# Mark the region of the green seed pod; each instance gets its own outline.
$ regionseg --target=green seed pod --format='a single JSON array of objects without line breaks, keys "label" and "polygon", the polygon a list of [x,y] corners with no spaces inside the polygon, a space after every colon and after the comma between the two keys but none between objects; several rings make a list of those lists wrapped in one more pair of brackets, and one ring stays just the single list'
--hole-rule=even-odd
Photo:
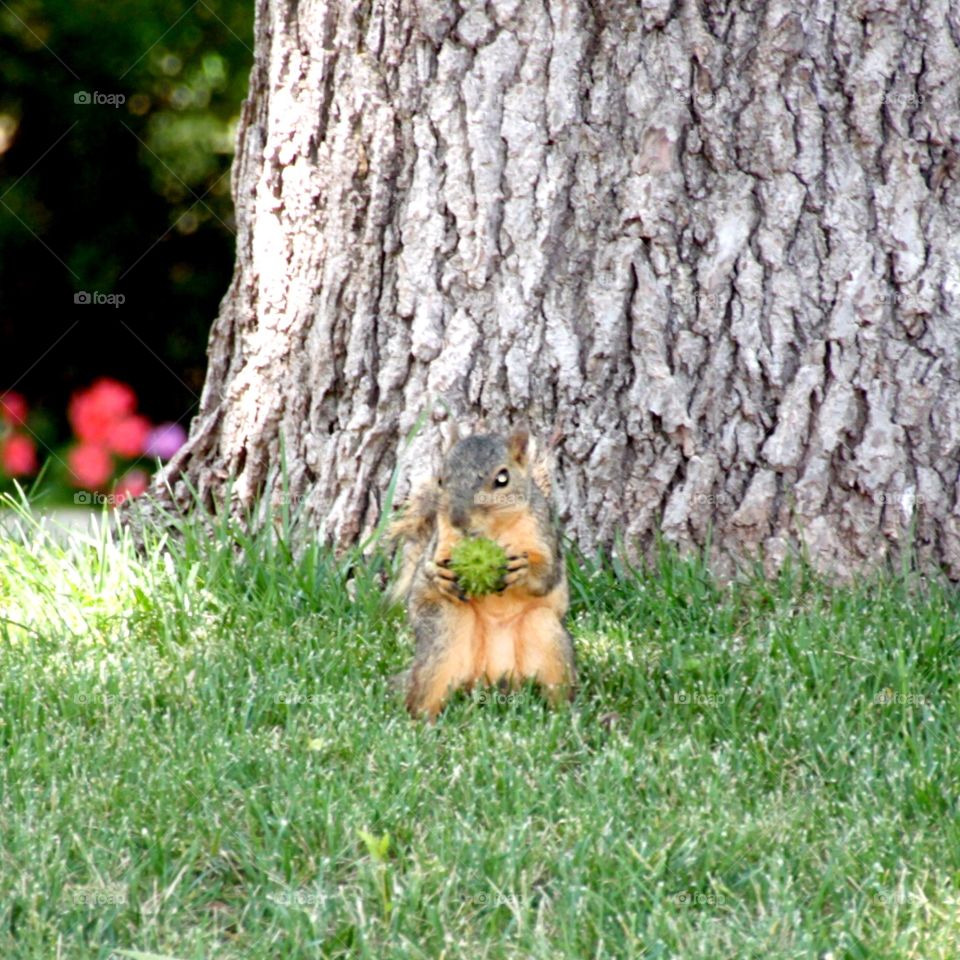
[{"label": "green seed pod", "polygon": [[463,590],[470,596],[480,596],[494,592],[500,588],[503,577],[506,572],[507,558],[505,550],[498,544],[486,538],[466,538],[459,541],[452,550],[450,568],[456,575]]}]

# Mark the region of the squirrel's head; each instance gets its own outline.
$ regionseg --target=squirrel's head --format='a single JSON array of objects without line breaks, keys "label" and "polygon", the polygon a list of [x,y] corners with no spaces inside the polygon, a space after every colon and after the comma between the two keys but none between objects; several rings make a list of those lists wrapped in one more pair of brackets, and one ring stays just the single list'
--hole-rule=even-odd
[{"label": "squirrel's head", "polygon": [[529,437],[525,430],[517,430],[507,438],[494,434],[475,434],[458,441],[447,454],[439,477],[440,495],[447,508],[451,523],[467,535],[484,535],[489,517],[525,509],[530,494]]}]

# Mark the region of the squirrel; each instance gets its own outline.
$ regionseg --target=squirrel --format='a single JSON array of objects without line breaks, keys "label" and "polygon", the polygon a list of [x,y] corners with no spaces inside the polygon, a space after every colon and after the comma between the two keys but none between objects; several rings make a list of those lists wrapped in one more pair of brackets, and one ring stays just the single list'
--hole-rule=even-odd
[{"label": "squirrel", "polygon": [[[565,564],[552,496],[548,464],[524,429],[505,437],[498,434],[476,434],[454,440],[439,474],[415,491],[390,529],[391,541],[402,544],[402,562],[393,597],[406,600],[408,618],[416,638],[413,665],[406,674],[406,705],[411,714],[434,720],[453,691],[482,681],[514,687],[529,679],[535,680],[552,703],[573,695],[576,676],[572,639],[563,622],[569,604]],[[463,537],[486,537],[504,547],[508,561],[498,592],[476,597],[466,595],[450,567],[451,549]]]}]

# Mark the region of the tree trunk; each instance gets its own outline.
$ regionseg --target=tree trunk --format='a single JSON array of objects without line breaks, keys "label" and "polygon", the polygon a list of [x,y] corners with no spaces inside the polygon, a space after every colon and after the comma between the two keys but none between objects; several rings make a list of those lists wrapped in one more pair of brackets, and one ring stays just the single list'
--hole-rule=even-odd
[{"label": "tree trunk", "polygon": [[810,4],[657,0],[650,2],[377,2],[258,0],[255,67],[239,133],[233,188],[239,228],[235,276],[211,334],[208,379],[189,443],[167,469],[175,500],[187,502],[187,480],[212,501],[231,477],[237,505],[278,493],[282,446],[286,453],[289,489],[322,537],[342,545],[376,523],[404,436],[424,409],[433,411],[402,470],[399,494],[426,471],[439,447],[443,400],[459,423],[497,427],[523,419],[555,444],[560,502],[568,532],[586,549],[623,539],[648,551],[657,528],[686,548],[709,543],[717,567],[760,554],[772,568],[793,548],[805,548],[818,568],[841,576],[915,546],[921,558],[960,576],[960,12],[950,0],[825,0]]}]

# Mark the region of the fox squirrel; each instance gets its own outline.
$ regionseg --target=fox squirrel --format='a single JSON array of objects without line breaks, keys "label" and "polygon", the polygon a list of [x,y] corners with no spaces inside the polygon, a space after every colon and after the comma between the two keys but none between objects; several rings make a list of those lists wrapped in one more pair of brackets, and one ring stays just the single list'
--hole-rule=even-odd
[{"label": "fox squirrel", "polygon": [[[546,457],[539,456],[525,429],[506,437],[496,434],[475,434],[454,442],[439,474],[416,491],[390,529],[391,539],[404,545],[401,570],[393,595],[405,601],[416,644],[414,661],[406,677],[406,705],[411,714],[435,719],[452,691],[482,681],[517,686],[526,679],[536,679],[552,702],[572,693],[576,678],[571,637],[562,622],[569,604],[565,564],[555,520]],[[449,564],[455,542],[466,536],[492,539],[506,550],[507,564],[499,592],[475,597],[466,596]]]}]

